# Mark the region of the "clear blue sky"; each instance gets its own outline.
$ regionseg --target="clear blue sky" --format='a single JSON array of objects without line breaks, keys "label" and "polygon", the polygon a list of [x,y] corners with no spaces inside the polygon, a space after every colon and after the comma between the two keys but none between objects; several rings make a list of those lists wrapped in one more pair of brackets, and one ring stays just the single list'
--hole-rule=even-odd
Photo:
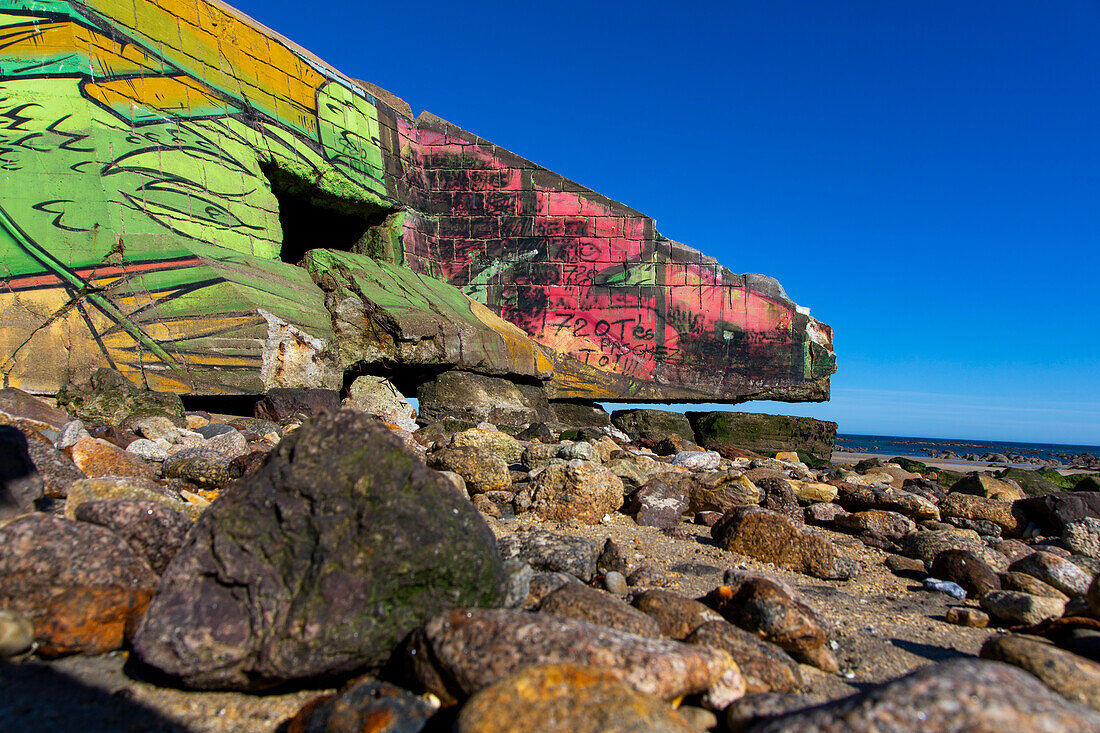
[{"label": "clear blue sky", "polygon": [[662,234],[698,248],[736,270],[777,276],[792,298],[834,327],[839,364],[830,404],[797,406],[750,403],[737,409],[784,412],[836,420],[842,432],[1100,444],[1100,338],[1096,324],[1100,260],[1100,0],[1020,1],[760,0],[705,4],[627,2],[481,3],[237,0],[234,5],[303,45],[348,75],[372,81],[442,117],[654,217]]}]

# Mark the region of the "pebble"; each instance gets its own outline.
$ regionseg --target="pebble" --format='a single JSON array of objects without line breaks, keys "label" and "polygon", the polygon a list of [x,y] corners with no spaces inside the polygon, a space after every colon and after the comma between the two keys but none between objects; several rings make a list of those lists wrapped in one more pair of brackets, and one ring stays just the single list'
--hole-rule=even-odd
[{"label": "pebble", "polygon": [[981,605],[992,617],[1005,624],[1031,626],[1048,619],[1061,617],[1067,604],[1059,599],[1034,596],[1023,592],[1002,590],[988,592],[980,600]]},{"label": "pebble", "polygon": [[619,595],[625,595],[629,589],[625,576],[621,573],[617,571],[610,571],[604,577],[604,586],[607,591]]},{"label": "pebble", "polygon": [[959,626],[975,628],[983,628],[987,627],[990,621],[989,615],[977,609],[969,607],[953,607],[948,609],[945,615],[947,622]]},{"label": "pebble", "polygon": [[147,461],[162,462],[167,459],[169,455],[168,450],[153,440],[144,438],[131,442],[125,450],[129,453],[133,454]]},{"label": "pebble", "polygon": [[6,658],[23,654],[32,648],[34,641],[34,627],[30,620],[20,614],[10,610],[0,610],[0,658]]}]

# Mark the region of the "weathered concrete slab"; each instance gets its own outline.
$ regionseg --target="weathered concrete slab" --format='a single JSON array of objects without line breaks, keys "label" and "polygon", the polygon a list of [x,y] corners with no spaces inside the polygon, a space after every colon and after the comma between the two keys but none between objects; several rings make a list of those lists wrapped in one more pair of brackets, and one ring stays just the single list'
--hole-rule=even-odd
[{"label": "weathered concrete slab", "polygon": [[[340,384],[342,368],[373,353],[334,337],[333,322],[344,323],[333,298],[298,265],[309,250],[343,250],[390,264],[374,274],[343,281],[342,290],[365,278],[376,296],[410,282],[415,290],[382,307],[401,311],[399,332],[380,353],[500,374],[550,377],[549,398],[654,401],[822,400],[835,367],[829,328],[808,316],[770,277],[734,274],[711,258],[659,235],[651,219],[426,113],[415,119],[399,97],[353,81],[294,44],[217,0],[9,1],[0,14],[0,167],[5,179],[0,195],[0,369],[8,386],[48,393],[100,366],[116,367],[135,381],[163,390],[197,393],[255,393],[274,386],[328,387]],[[434,281],[451,284],[516,327],[509,330]],[[555,352],[546,366],[526,337]]]}]

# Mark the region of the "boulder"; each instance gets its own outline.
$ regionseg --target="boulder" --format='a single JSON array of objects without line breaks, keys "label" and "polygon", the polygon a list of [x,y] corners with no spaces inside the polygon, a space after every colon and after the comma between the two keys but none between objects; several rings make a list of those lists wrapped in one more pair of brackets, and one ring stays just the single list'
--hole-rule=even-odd
[{"label": "boulder", "polygon": [[196,519],[201,513],[201,507],[185,502],[175,493],[146,478],[108,477],[97,479],[85,479],[75,482],[72,486],[65,504],[64,516],[70,519],[75,519],[78,508],[86,502],[117,499],[137,499],[158,503],[183,514],[192,519]]},{"label": "boulder", "polygon": [[156,478],[156,472],[153,467],[140,458],[127,452],[122,448],[106,440],[88,437],[80,440],[70,449],[72,460],[79,470],[90,478],[123,477],[141,478],[151,480]]},{"label": "boulder", "polygon": [[586,461],[574,460],[562,465],[551,465],[542,470],[532,482],[533,498],[531,509],[545,519],[560,521],[576,520],[588,524],[598,524],[606,514],[617,510],[624,504],[623,483],[619,478],[602,466]]},{"label": "boulder", "polygon": [[949,549],[937,554],[931,565],[930,572],[932,576],[956,583],[966,591],[969,597],[980,597],[990,591],[1001,589],[1001,580],[997,573],[979,557],[973,553],[965,550]]},{"label": "boulder", "polygon": [[688,441],[695,441],[694,433],[688,419],[682,412],[654,409],[634,409],[632,410],[616,410],[611,415],[611,422],[634,441],[641,441],[655,444],[673,435],[678,436]]},{"label": "boulder", "polygon": [[981,606],[994,618],[1009,626],[1031,626],[1053,618],[1062,617],[1066,603],[1056,598],[1035,596],[1024,592],[1007,590],[986,592],[980,599]]},{"label": "boulder", "polygon": [[1062,536],[1063,542],[1072,552],[1092,558],[1100,558],[1100,520],[1090,517],[1075,522],[1071,522],[1065,525]]},{"label": "boulder", "polygon": [[788,517],[756,506],[738,507],[726,514],[712,529],[712,535],[721,549],[746,555],[760,561],[773,563],[778,567],[824,579],[849,580],[858,573],[858,563],[843,556],[830,541],[797,524]]},{"label": "boulder", "polygon": [[546,396],[539,388],[515,383],[503,378],[486,376],[460,371],[447,371],[420,385],[417,393],[421,417],[426,420],[438,420],[448,417],[455,417],[475,423],[489,422],[495,425],[516,426],[552,421],[553,417]]},{"label": "boulder", "polygon": [[605,427],[611,425],[610,415],[599,404],[585,401],[559,400],[554,400],[549,403],[552,413],[557,423],[573,428],[594,427]]},{"label": "boulder", "polygon": [[163,575],[157,595],[135,639],[134,648],[140,660],[191,687],[258,690],[298,680],[335,677],[382,664],[396,643],[410,630],[446,607],[471,603],[492,605],[502,598],[504,576],[492,533],[468,501],[438,474],[424,467],[379,420],[356,410],[344,409],[320,414],[282,441],[259,470],[233,485],[202,516]]},{"label": "boulder", "polygon": [[165,460],[161,470],[165,478],[182,480],[204,489],[220,489],[225,487],[229,480],[229,466],[232,458],[218,451],[205,447],[194,447],[181,449]]},{"label": "boulder", "polygon": [[683,513],[689,509],[689,498],[681,491],[658,478],[650,480],[640,488],[630,494],[624,508],[624,512],[633,518],[638,525],[670,529],[679,526]]},{"label": "boulder", "polygon": [[999,574],[1000,583],[1003,590],[1009,590],[1018,591],[1036,596],[1058,599],[1064,603],[1069,602],[1069,596],[1050,585],[1029,574],[1015,571],[1007,571]]},{"label": "boulder", "polygon": [[866,509],[875,509],[898,512],[917,520],[929,519],[940,520],[940,512],[935,503],[925,496],[907,490],[880,484],[865,486],[847,482],[839,481],[834,483],[838,488],[837,502],[849,511],[858,511]]},{"label": "boulder", "polygon": [[897,512],[878,510],[866,510],[837,516],[834,523],[836,527],[856,535],[865,544],[883,549],[891,549],[904,538],[916,532],[916,525],[911,519]]},{"label": "boulder", "polygon": [[16,388],[2,388],[0,392],[0,425],[8,425],[24,431],[41,432],[49,430],[60,432],[71,418],[65,410],[53,407],[46,402],[28,393]]},{"label": "boulder", "polygon": [[422,698],[394,685],[368,677],[364,677],[354,681],[335,695],[327,695],[310,701],[289,721],[277,729],[286,733],[417,733],[427,727],[437,709]]},{"label": "boulder", "polygon": [[1064,476],[1055,469],[1049,468],[1026,469],[1010,468],[995,474],[996,478],[1005,481],[1010,480],[1020,486],[1026,496],[1043,496],[1049,494],[1073,489],[1079,476]]},{"label": "boulder", "polygon": [[711,621],[721,621],[722,617],[715,611],[698,601],[662,589],[651,589],[638,594],[633,601],[634,607],[655,619],[660,627],[661,634],[674,639],[684,640],[702,625]]},{"label": "boulder", "polygon": [[1100,730],[1100,715],[1082,706],[1071,703],[1050,690],[1029,673],[1002,663],[972,659],[960,659],[926,666],[908,675],[841,700],[776,717],[753,727],[753,733],[822,733],[841,730],[853,733],[870,733],[874,731],[1075,731],[1094,733]]},{"label": "boulder", "polygon": [[[754,483],[764,496],[760,503],[762,507],[787,516],[800,525],[804,523],[806,515],[798,500],[789,481],[784,479],[773,477],[765,477]],[[824,504],[823,506],[836,506],[832,504]],[[840,510],[840,506],[835,508]]]},{"label": "boulder", "polygon": [[41,653],[50,656],[73,653],[100,654],[121,648],[125,639],[141,617],[156,588],[156,577],[150,567],[117,535],[104,527],[38,514],[18,518],[0,528],[0,607],[23,615],[33,623]]},{"label": "boulder", "polygon": [[1070,596],[1086,594],[1093,577],[1072,562],[1049,552],[1037,551],[1018,560],[1010,566],[1009,570],[1029,574]]},{"label": "boulder", "polygon": [[1036,524],[1047,533],[1060,536],[1067,524],[1087,518],[1100,519],[1100,492],[1090,491],[1056,493],[1038,497],[1031,497],[1014,502],[1014,506],[1027,520]]},{"label": "boulder", "polygon": [[365,375],[355,378],[348,390],[348,395],[343,401],[343,405],[364,411],[377,417],[387,423],[395,425],[413,433],[418,427],[416,422],[417,412],[407,400],[387,378],[371,375]]},{"label": "boulder", "polygon": [[972,472],[951,486],[950,492],[966,494],[1008,502],[1017,501],[1025,496],[1019,487],[1014,484],[994,478],[988,474],[980,472]]},{"label": "boulder", "polygon": [[521,611],[470,608],[450,610],[433,618],[413,634],[404,659],[419,683],[446,703],[461,700],[531,665],[573,663],[600,667],[637,690],[666,700],[707,691],[713,686],[729,684],[724,680],[731,671],[744,688],[735,664],[726,653],[711,648],[669,640],[648,638],[573,619]]},{"label": "boulder", "polygon": [[920,531],[906,537],[902,543],[902,554],[922,560],[928,567],[940,552],[950,549],[958,549],[970,551],[997,572],[1007,570],[1009,564],[1007,558],[989,547],[981,541],[976,533],[968,530],[932,530],[930,531]]},{"label": "boulder", "polygon": [[185,424],[182,401],[177,394],[150,391],[138,387],[117,370],[100,368],[94,372],[87,383],[65,385],[57,394],[57,405],[82,420],[98,422],[114,426],[120,425],[126,418],[135,415],[161,415],[171,418],[176,425]]},{"label": "boulder", "polygon": [[1026,522],[1010,501],[996,498],[988,498],[977,495],[957,492],[952,490],[940,501],[938,506],[941,516],[945,518],[958,518],[992,522],[1001,528],[1005,533],[1017,536],[1021,535],[1026,526]]},{"label": "boulder", "polygon": [[827,461],[831,458],[837,427],[836,423],[807,418],[750,413],[721,411],[717,412],[690,412],[686,413],[695,434],[695,441],[705,448],[722,452],[722,448],[745,449],[759,453],[770,453],[784,451],[806,453]]},{"label": "boulder", "polygon": [[639,692],[612,671],[592,666],[560,663],[536,665],[522,669],[474,694],[460,711],[454,729],[455,733],[490,733],[532,731],[545,731],[549,733],[602,733],[606,731],[660,731],[670,733],[692,733],[696,730],[669,705],[654,697]]},{"label": "boulder", "polygon": [[480,449],[503,460],[506,465],[510,465],[520,463],[525,451],[525,445],[503,431],[478,428],[472,428],[457,433],[452,436],[450,443],[451,447],[472,447]]},{"label": "boulder", "polygon": [[732,470],[711,472],[697,475],[688,475],[676,480],[665,479],[686,491],[689,498],[689,511],[695,513],[707,511],[727,512],[741,506],[759,504],[763,496],[759,488],[741,472]]}]

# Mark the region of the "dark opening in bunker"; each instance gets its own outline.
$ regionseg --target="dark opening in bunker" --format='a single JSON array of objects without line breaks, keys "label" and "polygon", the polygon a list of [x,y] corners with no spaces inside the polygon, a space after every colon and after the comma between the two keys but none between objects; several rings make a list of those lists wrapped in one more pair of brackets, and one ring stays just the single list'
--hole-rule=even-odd
[{"label": "dark opening in bunker", "polygon": [[313,183],[285,170],[270,162],[262,167],[278,203],[283,238],[280,259],[285,262],[297,265],[301,263],[307,251],[314,249],[330,249],[371,254],[374,230],[384,224],[392,211],[366,202],[341,198],[324,191]]}]

